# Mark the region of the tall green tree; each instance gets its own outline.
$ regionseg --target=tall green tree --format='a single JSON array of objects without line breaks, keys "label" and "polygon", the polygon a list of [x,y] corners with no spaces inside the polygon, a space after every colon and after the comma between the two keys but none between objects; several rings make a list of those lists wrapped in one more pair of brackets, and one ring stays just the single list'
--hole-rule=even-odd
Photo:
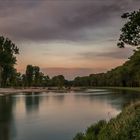
[{"label": "tall green tree", "polygon": [[127,21],[121,30],[121,34],[120,36],[118,45],[120,48],[125,47],[125,44],[132,45],[132,46],[136,46],[140,45],[140,10],[137,10],[139,11],[135,11],[130,13],[124,13],[122,16],[123,19],[127,19],[125,20]]},{"label": "tall green tree", "polygon": [[65,77],[62,75],[57,75],[59,76],[54,76],[51,81],[52,81],[53,86],[56,86],[60,88],[60,89],[63,88],[63,87],[65,83]]},{"label": "tall green tree", "polygon": [[16,55],[19,54],[19,50],[17,46],[9,39],[7,38],[2,37],[4,36],[0,36],[0,88],[1,86],[5,87],[9,78],[9,75],[13,72],[14,66],[15,65],[17,60],[16,59]]},{"label": "tall green tree", "polygon": [[39,85],[40,79],[40,68],[38,66],[34,66],[33,68],[34,72],[34,85],[37,86]]},{"label": "tall green tree", "polygon": [[34,79],[33,75],[34,77],[34,69],[32,65],[27,65],[26,70],[26,86],[30,86],[28,87],[32,86],[33,82],[33,77]]}]

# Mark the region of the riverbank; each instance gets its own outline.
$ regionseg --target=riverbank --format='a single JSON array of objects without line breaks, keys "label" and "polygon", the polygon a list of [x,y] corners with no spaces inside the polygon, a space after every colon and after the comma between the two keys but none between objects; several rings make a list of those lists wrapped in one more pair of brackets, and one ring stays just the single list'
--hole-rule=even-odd
[{"label": "riverbank", "polygon": [[0,88],[0,94],[9,94],[18,93],[22,93],[35,92],[47,92],[48,90],[48,88],[43,88],[45,89],[41,88]]},{"label": "riverbank", "polygon": [[140,87],[98,87],[101,88],[106,89],[110,89],[123,90],[128,90],[140,92]]},{"label": "riverbank", "polygon": [[67,88],[63,87],[64,88],[52,87],[22,87],[6,88],[0,88],[0,94],[10,94],[15,93],[19,93],[23,92],[21,93],[37,92],[64,92],[77,91],[81,91],[89,89],[105,89],[120,90],[126,90],[140,92],[140,87],[109,87],[105,86],[104,88],[104,86],[98,87],[100,86],[96,87],[92,87],[88,86],[89,87],[84,86],[86,87],[71,87]]},{"label": "riverbank", "polygon": [[138,102],[133,104],[132,104],[127,107],[124,109],[122,111],[116,118],[112,119],[108,122],[107,122],[104,120],[102,120],[97,123],[92,125],[93,126],[88,127],[85,133],[79,133],[75,136],[73,140],[87,140],[91,139],[100,140],[139,140],[140,138],[140,102]]},{"label": "riverbank", "polygon": [[66,88],[60,89],[56,87],[32,87],[30,88],[0,88],[0,94],[5,95],[9,94],[22,93],[28,93],[32,92],[36,93],[41,92],[65,92],[78,91],[82,91],[86,89],[109,89],[124,90],[128,90],[140,92],[140,87],[76,87]]},{"label": "riverbank", "polygon": [[13,94],[17,93],[15,94],[20,93],[26,93],[27,94],[32,92],[36,93],[43,92],[64,92],[79,91],[83,90],[86,88],[78,87],[73,87],[69,89],[70,88],[66,88],[60,89],[56,87],[33,87],[29,88],[0,88],[0,94],[3,95]]}]

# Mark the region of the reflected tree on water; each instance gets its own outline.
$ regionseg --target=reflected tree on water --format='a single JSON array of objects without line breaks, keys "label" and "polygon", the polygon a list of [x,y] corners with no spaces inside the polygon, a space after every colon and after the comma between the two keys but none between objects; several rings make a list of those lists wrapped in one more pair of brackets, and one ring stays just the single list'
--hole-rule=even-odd
[{"label": "reflected tree on water", "polygon": [[37,92],[36,95],[32,95],[32,94],[26,96],[25,99],[25,104],[27,113],[34,112],[34,111],[38,111],[39,107],[40,100],[40,96],[38,96]]},{"label": "reflected tree on water", "polygon": [[14,123],[11,122],[13,122],[12,109],[12,104],[13,106],[11,98],[8,96],[4,97],[0,97],[0,140],[10,140],[12,135],[12,138],[15,134],[15,130]]}]

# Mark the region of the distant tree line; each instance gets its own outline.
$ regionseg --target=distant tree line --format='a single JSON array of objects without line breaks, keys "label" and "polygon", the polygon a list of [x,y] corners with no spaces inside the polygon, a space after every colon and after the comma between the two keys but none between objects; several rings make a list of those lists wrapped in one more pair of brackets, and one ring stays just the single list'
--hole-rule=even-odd
[{"label": "distant tree line", "polygon": [[21,79],[20,82],[21,80],[21,85],[19,86],[30,87],[50,87],[54,86],[56,87],[63,88],[63,86],[68,86],[68,82],[63,75],[61,75],[55,76],[51,78],[47,75],[44,75],[41,71],[40,73],[40,68],[37,66],[27,65],[25,74],[21,75],[19,79]]},{"label": "distant tree line", "polygon": [[4,36],[0,36],[0,87],[31,87],[31,86],[35,87],[56,86],[62,88],[65,84],[65,86],[69,86],[69,82],[66,80],[65,79],[63,75],[61,75],[55,76],[50,79],[49,76],[43,74],[38,66],[27,65],[26,69],[25,74],[22,74],[18,72],[17,71],[14,67],[17,61],[16,56],[18,53],[19,55],[19,50],[17,46],[10,40],[7,38],[2,37]]},{"label": "distant tree line", "polygon": [[123,64],[123,65],[109,71],[105,73],[94,74],[88,75],[90,76],[80,77],[76,77],[74,80],[74,85],[77,86],[122,86],[127,87],[125,86],[132,87],[140,87],[140,48],[137,48],[137,50],[135,50],[133,55],[130,57],[128,61]]},{"label": "distant tree line", "polygon": [[77,86],[119,86],[125,86],[136,87],[140,87],[140,46],[139,48],[140,42],[140,10],[129,13],[124,13],[122,16],[123,19],[127,20],[125,24],[121,30],[120,39],[119,37],[118,47],[123,48],[127,45],[135,46],[138,48],[135,48],[134,53],[129,59],[128,61],[121,66],[120,66],[105,73],[93,74],[90,75],[85,77],[76,77],[74,80],[74,85]]},{"label": "distant tree line", "polygon": [[125,86],[134,87],[140,87],[140,48],[137,48],[134,52],[134,54],[130,57],[128,61],[123,64],[123,65],[113,69],[105,73],[94,74],[90,74],[89,76],[80,77],[76,77],[74,80],[70,81],[66,80],[64,76],[62,75],[55,76],[51,78],[47,75],[43,74],[38,66],[27,65],[26,69],[25,74],[18,73],[11,65],[7,65],[2,68],[1,77],[1,87],[12,87],[10,86],[19,87],[50,87],[55,86],[60,88],[65,87],[69,87],[73,86],[77,87],[79,86],[88,87],[107,86],[122,86],[127,87]]}]

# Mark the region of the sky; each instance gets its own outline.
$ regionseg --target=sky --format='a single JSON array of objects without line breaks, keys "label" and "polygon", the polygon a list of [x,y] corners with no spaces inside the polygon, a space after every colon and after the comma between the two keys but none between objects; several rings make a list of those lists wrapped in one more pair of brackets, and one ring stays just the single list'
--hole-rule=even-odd
[{"label": "sky", "polygon": [[72,79],[76,76],[83,76],[88,75],[92,73],[96,73],[105,72],[124,63],[132,53],[134,48],[132,47],[126,47],[125,49],[121,49],[117,48],[117,43],[119,36],[121,28],[125,22],[121,17],[123,13],[132,11],[140,9],[140,0],[0,0],[0,34],[10,39],[19,47],[20,51],[20,55],[17,56],[17,63],[16,68],[21,72],[25,72],[26,65],[30,64],[40,66],[42,71],[46,74],[52,76],[62,74],[68,79]]}]

